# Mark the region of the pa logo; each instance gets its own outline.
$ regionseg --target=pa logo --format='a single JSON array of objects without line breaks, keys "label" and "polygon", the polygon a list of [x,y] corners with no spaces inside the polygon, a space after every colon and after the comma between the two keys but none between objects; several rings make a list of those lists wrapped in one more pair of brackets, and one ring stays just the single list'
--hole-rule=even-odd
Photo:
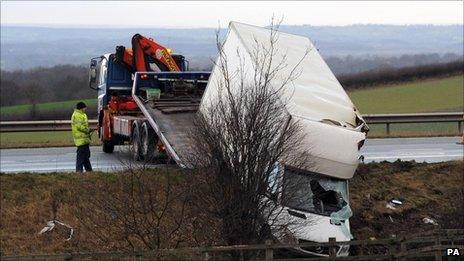
[{"label": "pa logo", "polygon": [[446,255],[449,256],[459,256],[461,255],[460,252],[459,248],[447,248],[446,251]]}]

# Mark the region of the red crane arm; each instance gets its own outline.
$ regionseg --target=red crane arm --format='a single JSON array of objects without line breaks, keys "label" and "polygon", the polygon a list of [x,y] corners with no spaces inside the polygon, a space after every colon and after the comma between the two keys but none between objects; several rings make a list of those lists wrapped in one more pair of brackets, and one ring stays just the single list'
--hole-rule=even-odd
[{"label": "red crane arm", "polygon": [[148,68],[145,54],[146,55],[150,56],[154,59],[159,62],[166,67],[167,71],[180,71],[178,66],[169,52],[168,49],[157,43],[151,39],[145,37],[139,34],[135,34],[132,38],[132,49],[128,49],[121,46],[116,47],[116,55],[118,59],[127,65],[133,68],[134,71],[150,71],[150,68]]}]

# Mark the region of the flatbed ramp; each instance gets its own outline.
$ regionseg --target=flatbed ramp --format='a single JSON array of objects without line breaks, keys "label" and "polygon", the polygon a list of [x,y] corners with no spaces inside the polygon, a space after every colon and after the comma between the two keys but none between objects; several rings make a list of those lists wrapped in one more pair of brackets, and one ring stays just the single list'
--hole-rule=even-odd
[{"label": "flatbed ramp", "polygon": [[190,135],[192,131],[194,123],[194,119],[200,103],[200,99],[196,98],[177,98],[175,99],[163,98],[154,102],[142,102],[143,106],[142,110],[152,126],[164,144],[168,153],[180,166],[185,166],[186,161],[192,150],[192,141]]}]

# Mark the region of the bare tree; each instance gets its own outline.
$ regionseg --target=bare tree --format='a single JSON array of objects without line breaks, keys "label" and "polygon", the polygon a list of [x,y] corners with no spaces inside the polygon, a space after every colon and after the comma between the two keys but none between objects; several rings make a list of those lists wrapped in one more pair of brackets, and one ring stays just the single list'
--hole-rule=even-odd
[{"label": "bare tree", "polygon": [[[304,137],[299,122],[290,116],[286,107],[290,98],[287,94],[291,83],[301,72],[298,67],[309,51],[298,61],[294,67],[288,68],[287,55],[279,55],[276,46],[279,36],[277,31],[279,24],[271,23],[269,38],[265,44],[255,39],[253,48],[246,53],[241,52],[237,49],[236,55],[241,63],[237,68],[230,68],[228,57],[217,37],[219,57],[215,65],[220,73],[219,79],[209,79],[217,81],[218,90],[217,97],[199,111],[192,135],[192,153],[190,162],[196,174],[193,181],[195,185],[194,201],[215,222],[220,221],[220,233],[226,244],[244,244],[261,243],[289,225],[289,221],[283,222],[279,217],[283,210],[283,200],[290,200],[297,188],[285,188],[286,183],[279,179],[279,166],[289,165],[298,168],[304,169],[310,166],[310,160],[301,142]],[[245,63],[247,54],[251,57],[253,70]],[[287,196],[279,198],[279,204],[277,197],[285,190]],[[283,69],[291,71],[282,78]]]},{"label": "bare tree", "polygon": [[40,101],[44,91],[42,87],[38,84],[38,83],[34,82],[25,87],[25,94],[28,98],[29,102],[31,105],[30,114],[30,118],[33,120],[37,119],[38,115],[37,114],[37,103]]},{"label": "bare tree", "polygon": [[76,190],[76,196],[79,203],[77,214],[81,223],[80,229],[85,229],[88,234],[92,235],[96,244],[115,249],[140,250],[147,249],[154,250],[164,248],[176,248],[187,240],[188,234],[185,221],[188,200],[185,191],[187,191],[177,170],[170,168],[151,170],[134,168],[130,168],[118,173],[114,174],[101,182],[84,182],[79,189],[84,189],[87,193],[80,193]]}]

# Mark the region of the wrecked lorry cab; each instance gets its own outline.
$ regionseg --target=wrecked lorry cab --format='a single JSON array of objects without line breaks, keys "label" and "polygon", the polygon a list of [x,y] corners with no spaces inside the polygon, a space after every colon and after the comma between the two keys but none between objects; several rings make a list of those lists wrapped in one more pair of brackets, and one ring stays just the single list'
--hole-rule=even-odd
[{"label": "wrecked lorry cab", "polygon": [[[348,180],[353,177],[358,164],[358,153],[364,142],[368,128],[365,122],[345,91],[310,40],[305,37],[276,31],[275,51],[273,65],[284,64],[271,84],[280,86],[293,71],[297,69],[297,76],[285,86],[283,96],[289,116],[300,124],[305,134],[302,143],[310,156],[311,162],[305,170],[295,170],[283,163],[276,171],[276,182],[289,182],[297,175],[303,179],[301,191],[297,191],[299,201],[279,206],[285,209],[281,218],[283,222],[294,219],[311,220],[309,225],[288,230],[295,242],[328,242],[330,237],[335,237],[337,241],[347,241],[351,239],[349,228],[349,217],[351,213],[348,196]],[[228,33],[221,49],[230,71],[254,72],[253,52],[258,44],[263,49],[270,48],[272,30],[235,22],[230,22]],[[200,105],[200,111],[213,104],[220,98],[223,81],[219,58],[212,71]],[[343,208],[330,208],[330,204],[325,204],[325,209],[321,209],[321,203],[316,202],[314,189],[316,182],[325,193],[331,191],[345,202]],[[325,250],[317,249],[296,249],[300,252],[323,256],[327,254]],[[348,255],[348,246],[339,246],[338,255]],[[289,235],[275,235],[280,241],[288,241]],[[251,82],[252,74],[246,74],[243,78]],[[285,188],[277,198],[284,198],[286,193]],[[234,86],[234,79],[230,79],[233,90]]]}]

